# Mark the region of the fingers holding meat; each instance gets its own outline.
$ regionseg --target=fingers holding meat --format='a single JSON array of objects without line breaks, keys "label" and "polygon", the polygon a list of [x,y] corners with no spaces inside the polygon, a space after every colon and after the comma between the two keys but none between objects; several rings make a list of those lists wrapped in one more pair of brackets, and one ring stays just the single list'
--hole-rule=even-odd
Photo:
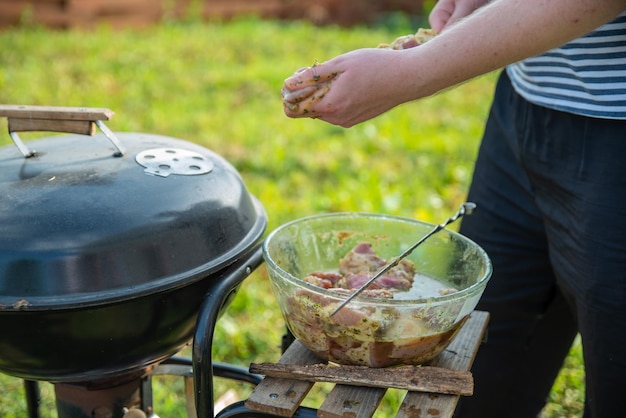
[{"label": "fingers holding meat", "polygon": [[323,64],[318,64],[316,61],[312,66],[299,69],[291,76],[285,80],[283,89],[289,92],[293,92],[308,87],[317,86],[335,78],[338,74],[335,72],[327,72]]},{"label": "fingers holding meat", "polygon": [[315,117],[314,105],[319,101],[323,99],[330,89],[331,83],[338,75],[336,72],[329,72],[325,71],[324,65],[316,63],[312,66],[297,70],[293,75],[285,80],[284,85],[281,91],[285,113],[289,116],[294,117],[302,116],[311,117]]},{"label": "fingers holding meat", "polygon": [[316,84],[315,86],[310,86],[294,91],[290,91],[283,89],[282,93],[284,110],[287,115],[293,117],[302,116],[311,117],[315,117],[316,112],[314,107],[316,103],[322,100],[331,88],[331,84],[334,79],[330,79],[330,80]]},{"label": "fingers holding meat", "polygon": [[310,96],[315,93],[319,86],[315,85],[313,86],[309,86],[296,90],[290,91],[285,88],[284,87],[281,91],[282,98],[284,103],[297,104],[301,102]]}]

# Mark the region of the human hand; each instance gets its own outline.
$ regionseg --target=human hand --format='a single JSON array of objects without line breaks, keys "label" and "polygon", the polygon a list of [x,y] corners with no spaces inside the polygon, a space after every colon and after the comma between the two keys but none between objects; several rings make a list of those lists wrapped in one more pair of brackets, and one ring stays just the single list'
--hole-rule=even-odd
[{"label": "human hand", "polygon": [[429,15],[429,22],[432,28],[439,32],[441,32],[453,25],[461,19],[469,15],[474,11],[489,1],[490,0],[439,0]]},{"label": "human hand", "polygon": [[387,49],[369,48],[356,50],[339,56],[321,64],[299,70],[285,81],[282,91],[285,115],[294,118],[317,118],[339,126],[348,127],[370,119],[383,113],[399,104],[412,99],[408,94],[401,71],[393,71],[403,68],[400,63],[406,51],[398,51]]}]

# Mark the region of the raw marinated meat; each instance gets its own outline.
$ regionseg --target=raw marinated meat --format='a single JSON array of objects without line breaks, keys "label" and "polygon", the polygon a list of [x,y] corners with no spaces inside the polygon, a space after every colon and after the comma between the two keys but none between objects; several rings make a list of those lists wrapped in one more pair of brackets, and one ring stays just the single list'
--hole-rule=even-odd
[{"label": "raw marinated meat", "polygon": [[[369,243],[363,242],[354,247],[348,254],[339,261],[339,273],[327,272],[314,272],[303,279],[303,280],[316,286],[346,293],[339,289],[354,291],[362,286],[377,273],[380,269],[386,265],[387,261],[376,254]],[[411,288],[416,272],[413,263],[403,258],[398,265],[394,267],[377,279],[364,291],[363,296],[372,297],[392,298],[395,291],[405,291]]]},{"label": "raw marinated meat", "polygon": [[[432,358],[442,350],[456,333],[466,318],[456,318],[461,305],[452,304],[444,310],[439,306],[423,306],[413,309],[409,307],[396,308],[392,306],[354,303],[346,306],[330,317],[340,300],[331,296],[305,289],[299,289],[286,297],[284,304],[287,308],[286,321],[293,334],[320,357],[343,364],[358,364],[373,367],[385,367],[398,364],[420,364]],[[384,266],[388,262],[376,254],[370,243],[364,242],[357,245],[338,262],[338,270],[331,272],[312,272],[303,279],[312,285],[341,294],[351,294]],[[362,292],[362,297],[370,298],[394,299],[397,295],[417,296],[422,291],[411,286],[427,287],[425,294],[432,296],[449,294],[457,291],[436,280],[416,274],[416,267],[406,258]]]}]

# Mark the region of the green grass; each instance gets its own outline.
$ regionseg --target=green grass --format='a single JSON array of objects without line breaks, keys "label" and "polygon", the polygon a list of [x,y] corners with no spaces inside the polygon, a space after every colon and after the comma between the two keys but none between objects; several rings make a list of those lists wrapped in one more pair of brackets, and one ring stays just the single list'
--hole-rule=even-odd
[{"label": "green grass", "polygon": [[[345,130],[314,120],[291,120],[283,116],[279,92],[284,79],[296,69],[356,48],[373,46],[414,30],[399,20],[391,27],[341,29],[332,27],[319,28],[303,23],[283,23],[243,19],[231,22],[165,24],[144,30],[112,30],[105,27],[93,32],[53,32],[35,28],[0,32],[0,103],[65,106],[108,107],[117,113],[107,125],[113,130],[158,133],[196,142],[224,156],[238,169],[250,191],[262,201],[269,215],[268,231],[289,220],[308,215],[334,211],[380,212],[438,222],[455,211],[465,198],[495,79],[494,75],[485,76],[440,95],[418,102],[405,104],[369,122]],[[215,359],[247,366],[251,362],[275,361],[278,357],[283,323],[262,266],[247,279],[233,304],[217,326],[214,351]],[[544,418],[580,416],[584,391],[580,344],[576,344],[551,395]],[[163,418],[185,417],[181,401],[183,392],[181,379],[159,378],[155,380],[155,411]],[[0,374],[0,417],[22,417],[26,412],[20,380]],[[43,384],[43,417],[55,417],[51,385]],[[251,388],[220,382],[218,395],[232,386],[244,397]],[[393,393],[385,399],[385,416],[389,416],[400,395]],[[10,138],[0,134],[0,143],[9,144]],[[1,120],[0,132],[6,132],[5,120]],[[320,388],[316,403],[328,387]]]}]

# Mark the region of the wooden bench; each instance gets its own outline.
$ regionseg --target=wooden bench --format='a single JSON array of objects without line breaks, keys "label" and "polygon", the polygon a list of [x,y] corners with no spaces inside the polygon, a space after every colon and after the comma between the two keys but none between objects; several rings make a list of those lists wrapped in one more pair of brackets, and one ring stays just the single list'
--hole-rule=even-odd
[{"label": "wooden bench", "polygon": [[[317,417],[348,417],[352,418],[373,417],[388,387],[402,388],[407,378],[393,373],[408,372],[403,368],[370,369],[388,374],[387,380],[394,383],[386,387],[378,384],[375,377],[365,384],[358,380],[363,378],[352,374],[351,368],[343,366],[333,368],[342,372],[330,379],[320,375],[314,370],[325,367],[319,364],[321,360],[296,340],[286,351],[276,365],[268,369],[275,369],[272,377],[267,373],[262,373],[266,376],[255,388],[247,400],[237,407],[240,411],[247,410],[251,412],[246,415],[245,411],[238,415],[232,410],[229,416],[277,416],[281,417],[304,416],[312,416],[310,412],[306,413],[300,405],[316,382],[323,381],[337,383],[315,413]],[[485,333],[489,317],[488,312],[474,311],[452,342],[440,355],[423,367],[414,368],[415,375],[408,379],[409,385],[406,395],[395,417],[432,417],[440,418],[451,417],[461,395],[470,395],[474,385],[469,371]],[[254,373],[259,370],[267,371],[267,366],[252,364],[249,370]],[[468,393],[466,375],[470,376],[470,389]],[[454,385],[460,385],[456,390]]]}]

